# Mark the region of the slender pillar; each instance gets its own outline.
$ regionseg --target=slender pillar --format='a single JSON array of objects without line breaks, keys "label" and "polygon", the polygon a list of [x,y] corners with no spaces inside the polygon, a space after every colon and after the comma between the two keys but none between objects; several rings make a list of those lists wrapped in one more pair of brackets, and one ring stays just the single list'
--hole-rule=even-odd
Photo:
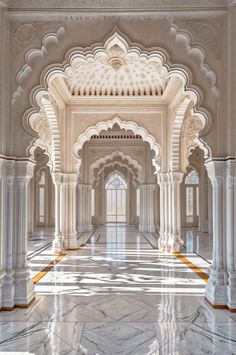
[{"label": "slender pillar", "polygon": [[143,232],[155,232],[154,213],[154,197],[155,185],[153,184],[144,184],[140,185],[140,215],[139,230]]},{"label": "slender pillar", "polygon": [[226,162],[226,225],[227,247],[226,249],[227,253],[227,271],[228,275],[227,292],[227,304],[230,309],[236,309],[236,228],[235,226],[236,216],[236,166],[235,161],[230,160]]},{"label": "slender pillar", "polygon": [[168,189],[167,191],[168,185],[168,174],[166,173],[162,173],[158,174],[158,183],[160,187],[160,221],[159,242],[159,248],[162,250],[167,250],[167,227],[168,207]]},{"label": "slender pillar", "polygon": [[67,249],[78,249],[77,235],[76,226],[76,194],[77,178],[77,174],[68,173],[63,174],[63,178],[61,206],[62,216],[63,216],[62,225],[63,228],[62,231],[64,238],[64,247]]},{"label": "slender pillar", "polygon": [[4,241],[5,246],[4,265],[5,273],[6,271],[2,292],[2,307],[6,309],[10,309],[14,307],[15,303],[14,296],[15,298],[15,268],[14,261],[16,257],[16,241],[14,241],[15,236],[15,232],[14,227],[16,227],[17,223],[15,219],[15,212],[16,210],[14,205],[15,183],[15,161],[11,161],[5,160],[4,165],[4,171],[2,181],[2,201],[4,205],[2,208],[2,230]]},{"label": "slender pillar", "polygon": [[84,197],[83,184],[78,184],[77,187],[77,207],[78,205],[77,212],[77,230],[80,234],[81,233],[85,232],[84,225]]},{"label": "slender pillar", "polygon": [[29,236],[33,234],[34,232],[34,178],[33,178],[29,181],[28,196],[28,209],[29,213],[28,224],[28,230]]},{"label": "slender pillar", "polygon": [[84,187],[84,200],[85,204],[84,205],[85,213],[85,217],[84,226],[85,232],[88,232],[92,231],[92,220],[91,199],[92,189],[92,185],[88,184],[85,184]]},{"label": "slender pillar", "polygon": [[212,208],[212,186],[210,181],[208,178],[208,233],[211,234],[213,233],[213,226],[212,215],[213,217]]},{"label": "slender pillar", "polygon": [[226,257],[225,253],[226,245],[226,241],[224,237],[224,227],[223,222],[225,205],[224,207],[224,189],[225,167],[225,161],[216,160],[214,161],[212,160],[205,163],[208,173],[210,179],[212,184],[212,194],[213,200],[212,204],[213,220],[213,261],[210,270],[210,276],[205,291],[205,295],[211,304],[216,305],[227,305],[227,289],[226,282],[227,276],[225,270]]},{"label": "slender pillar", "polygon": [[78,220],[77,228],[78,232],[90,232],[92,229],[92,214],[91,203],[92,185],[88,184],[80,184],[78,185],[77,194],[77,201],[78,205],[77,214],[77,222]]},{"label": "slender pillar", "polygon": [[61,214],[62,216],[61,209],[62,205],[61,200],[62,186],[62,174],[60,173],[53,173],[52,176],[55,188],[55,229],[54,238],[52,246],[52,251],[55,253],[61,253],[63,250],[63,236],[61,230]]},{"label": "slender pillar", "polygon": [[14,230],[16,250],[16,256],[14,264],[15,270],[15,305],[21,305],[25,306],[29,304],[34,297],[34,287],[32,281],[30,277],[29,269],[27,265],[27,249],[28,227],[28,186],[30,178],[32,178],[34,169],[34,164],[30,162],[21,161],[17,161],[16,164],[16,210],[15,208],[16,213],[15,224],[16,228]]},{"label": "slender pillar", "polygon": [[204,232],[208,232],[208,226],[207,211],[208,205],[207,201],[208,197],[208,180],[206,174],[206,170],[204,166],[202,169],[201,167],[201,173],[199,177],[199,231]]},{"label": "slender pillar", "polygon": [[169,176],[169,182],[171,186],[171,204],[169,207],[169,213],[171,213],[171,224],[172,224],[169,237],[169,245],[170,251],[175,252],[179,252],[181,247],[183,243],[183,241],[181,238],[181,195],[180,186],[182,181],[183,175],[183,173],[179,172],[172,172]]},{"label": "slender pillar", "polygon": [[0,310],[2,306],[2,290],[4,279],[6,274],[5,269],[5,240],[3,230],[3,216],[2,214],[5,207],[2,194],[3,190],[3,175],[4,159],[0,159]]}]

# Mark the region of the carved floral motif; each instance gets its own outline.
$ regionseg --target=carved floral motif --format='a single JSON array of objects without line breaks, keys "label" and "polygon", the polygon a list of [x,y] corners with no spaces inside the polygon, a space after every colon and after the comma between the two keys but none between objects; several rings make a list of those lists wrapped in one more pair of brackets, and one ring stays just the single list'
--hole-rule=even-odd
[{"label": "carved floral motif", "polygon": [[190,154],[192,149],[194,149],[197,145],[196,141],[195,140],[199,133],[203,128],[204,127],[203,123],[199,117],[194,116],[190,116],[185,119],[185,120],[183,124],[183,127],[181,135],[181,165],[182,171],[185,171],[189,163],[188,158]]}]

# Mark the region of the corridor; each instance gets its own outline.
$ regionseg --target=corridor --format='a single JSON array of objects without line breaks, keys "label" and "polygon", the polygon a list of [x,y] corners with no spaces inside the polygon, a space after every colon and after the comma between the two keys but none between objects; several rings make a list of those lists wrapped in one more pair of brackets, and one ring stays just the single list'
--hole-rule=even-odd
[{"label": "corridor", "polygon": [[136,228],[131,226],[110,224],[93,230],[88,237],[87,243],[78,250],[68,251],[63,255],[52,255],[50,247],[43,248],[39,254],[35,253],[30,260],[31,273],[36,289],[36,299],[28,309],[15,309],[10,312],[0,311],[0,352],[17,351],[39,355],[52,354],[126,355],[163,354],[185,355],[218,354],[236,354],[236,315],[223,310],[214,310],[204,299],[204,290],[206,285],[208,264],[196,254],[188,252],[174,255],[161,252],[155,248],[156,234],[138,232]]}]

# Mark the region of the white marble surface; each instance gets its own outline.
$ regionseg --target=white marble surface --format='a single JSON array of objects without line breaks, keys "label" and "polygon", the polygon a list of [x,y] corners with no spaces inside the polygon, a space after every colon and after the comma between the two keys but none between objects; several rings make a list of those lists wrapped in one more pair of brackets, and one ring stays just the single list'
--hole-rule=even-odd
[{"label": "white marble surface", "polygon": [[189,229],[185,228],[182,232],[182,237],[184,241],[187,251],[187,252],[191,253],[195,253],[197,254],[204,259],[207,263],[211,264],[212,262],[213,239],[213,238],[212,234],[204,233],[200,232],[196,229]]},{"label": "white marble surface", "polygon": [[[236,354],[236,315],[223,310],[214,310],[204,299],[205,282],[176,257],[151,248],[150,244],[132,227],[102,227],[97,229],[90,243],[81,250],[68,252],[66,256],[44,277],[36,284],[37,299],[28,309],[16,309],[11,312],[0,312],[0,351],[13,351],[30,352],[36,354],[71,354],[142,355],[147,354],[160,355],[175,354],[184,355],[219,354],[223,355]],[[43,253],[32,260],[32,267],[45,266],[53,255]],[[199,257],[189,251],[183,250],[186,256],[190,258],[192,263],[205,265]]]}]

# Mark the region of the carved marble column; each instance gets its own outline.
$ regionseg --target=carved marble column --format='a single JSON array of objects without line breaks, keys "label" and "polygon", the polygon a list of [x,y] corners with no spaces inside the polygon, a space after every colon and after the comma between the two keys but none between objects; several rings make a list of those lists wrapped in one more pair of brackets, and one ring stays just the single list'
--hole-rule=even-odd
[{"label": "carved marble column", "polygon": [[2,181],[2,186],[1,193],[2,201],[1,226],[3,238],[3,247],[4,251],[3,260],[4,268],[6,273],[2,290],[2,307],[6,309],[10,309],[14,307],[15,303],[14,296],[15,298],[15,268],[14,261],[16,257],[16,242],[15,238],[17,222],[15,217],[16,207],[14,204],[15,192],[15,161],[11,160],[5,160],[4,165]]},{"label": "carved marble column", "polygon": [[144,184],[140,185],[140,215],[139,230],[142,232],[155,232],[154,210],[154,197],[155,185],[153,184]]},{"label": "carved marble column", "polygon": [[15,203],[16,208],[15,211],[16,213],[14,222],[15,230],[14,230],[16,250],[16,254],[14,258],[15,276],[15,305],[21,305],[25,306],[29,304],[34,297],[34,287],[32,281],[30,277],[29,269],[27,265],[27,249],[28,227],[28,188],[29,180],[32,178],[34,169],[34,164],[28,161],[16,161],[16,182],[15,186],[16,190]]},{"label": "carved marble column", "polygon": [[6,273],[5,266],[6,248],[6,244],[3,221],[4,216],[3,213],[6,207],[5,204],[4,195],[5,187],[3,182],[4,166],[5,160],[0,158],[0,310],[2,306],[2,296],[3,290],[2,290],[5,277]]},{"label": "carved marble column", "polygon": [[28,220],[28,236],[32,235],[34,232],[34,180],[33,178],[29,181],[28,194],[28,209],[29,213]]},{"label": "carved marble column", "polygon": [[84,227],[84,221],[85,217],[84,216],[84,212],[85,212],[83,207],[84,205],[84,197],[83,184],[78,184],[77,187],[77,230],[80,234],[81,233],[85,232]]},{"label": "carved marble column", "polygon": [[208,180],[205,167],[203,167],[202,169],[201,167],[201,172],[199,178],[199,231],[204,232],[208,232],[208,221],[207,217],[206,217],[208,213],[207,208],[208,210],[208,200],[207,202],[208,196]]},{"label": "carved marble column", "polygon": [[79,184],[78,187],[78,200],[77,198],[78,203],[77,214],[78,219],[78,224],[77,228],[78,232],[90,232],[92,229],[92,218],[91,201],[92,185],[88,184]]},{"label": "carved marble column", "polygon": [[159,242],[159,248],[162,250],[167,250],[167,230],[168,210],[168,174],[166,173],[161,173],[159,174],[158,175],[158,183],[160,187],[160,221]]},{"label": "carved marble column", "polygon": [[183,243],[183,241],[181,238],[181,194],[180,187],[183,177],[183,173],[179,172],[171,172],[169,175],[169,183],[171,186],[171,203],[169,206],[169,213],[171,213],[171,225],[168,244],[169,244],[169,248],[171,252],[179,252],[181,247]]},{"label": "carved marble column", "polygon": [[63,218],[62,223],[63,228],[62,231],[64,238],[64,247],[67,249],[78,249],[77,235],[76,226],[76,194],[77,178],[77,174],[69,173],[64,173],[63,176],[62,194],[61,205],[61,209]]},{"label": "carved marble column", "polygon": [[63,243],[63,237],[61,229],[61,217],[62,213],[61,209],[63,205],[62,200],[62,174],[60,173],[53,173],[52,176],[55,188],[55,229],[54,238],[52,246],[52,251],[55,253],[60,253],[64,250]]},{"label": "carved marble column", "polygon": [[92,186],[91,184],[87,184],[84,186],[85,192],[85,207],[84,205],[85,211],[85,217],[86,215],[85,224],[85,231],[88,232],[92,231],[93,228],[92,223],[92,211],[91,204]]},{"label": "carved marble column", "polygon": [[227,249],[226,247],[227,255],[227,271],[228,275],[227,292],[227,304],[230,309],[236,309],[236,229],[235,225],[236,221],[236,165],[235,160],[228,160],[226,163],[226,235]]},{"label": "carved marble column", "polygon": [[210,179],[212,184],[212,194],[213,202],[212,200],[213,222],[213,261],[210,270],[210,276],[205,291],[205,295],[211,304],[216,305],[227,305],[227,288],[226,284],[227,276],[225,269],[226,265],[226,257],[225,253],[226,247],[226,239],[224,236],[224,210],[225,212],[224,198],[225,161],[217,160],[212,160],[205,163],[208,173]]}]

